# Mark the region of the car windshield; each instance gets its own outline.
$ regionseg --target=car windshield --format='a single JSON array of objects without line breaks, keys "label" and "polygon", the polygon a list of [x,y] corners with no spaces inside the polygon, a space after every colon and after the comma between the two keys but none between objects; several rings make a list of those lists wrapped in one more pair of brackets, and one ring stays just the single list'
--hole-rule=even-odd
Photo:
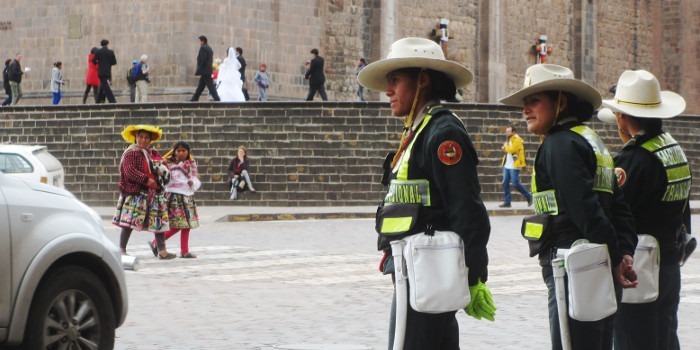
[{"label": "car windshield", "polygon": [[60,161],[51,154],[44,148],[34,151],[33,153],[42,164],[46,167],[47,171],[51,172],[59,170],[63,167]]},{"label": "car windshield", "polygon": [[18,154],[10,153],[0,153],[0,171],[1,171],[7,174],[16,173],[32,173],[33,169],[32,165],[24,158]]}]

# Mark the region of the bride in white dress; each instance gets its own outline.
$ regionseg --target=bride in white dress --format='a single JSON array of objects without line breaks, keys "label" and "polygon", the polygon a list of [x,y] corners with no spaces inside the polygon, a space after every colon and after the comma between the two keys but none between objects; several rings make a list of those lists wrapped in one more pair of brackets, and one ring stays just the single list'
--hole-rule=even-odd
[{"label": "bride in white dress", "polygon": [[239,70],[241,66],[236,56],[234,48],[228,48],[228,56],[223,61],[219,67],[219,71],[217,81],[217,91],[221,102],[244,102],[245,100],[242,90],[243,84],[241,79]]}]

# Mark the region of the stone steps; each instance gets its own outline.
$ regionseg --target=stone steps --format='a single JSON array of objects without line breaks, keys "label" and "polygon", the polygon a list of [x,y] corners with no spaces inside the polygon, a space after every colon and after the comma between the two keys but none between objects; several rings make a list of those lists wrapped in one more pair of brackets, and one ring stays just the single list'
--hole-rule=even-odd
[{"label": "stone steps", "polygon": [[[385,103],[339,103],[273,102],[269,103],[164,103],[100,105],[32,106],[6,108],[0,120],[0,142],[43,144],[63,163],[66,171],[66,187],[88,204],[98,206],[112,206],[117,200],[118,167],[120,156],[127,145],[118,133],[128,124],[155,124],[164,129],[164,137],[154,145],[164,154],[178,140],[188,141],[192,146],[203,185],[196,197],[199,205],[304,206],[342,206],[375,205],[381,200],[384,189],[379,183],[385,153],[397,149],[401,127],[401,118],[392,117]],[[519,110],[499,105],[454,104],[449,106],[464,120],[480,159],[478,169],[483,198],[487,201],[501,201],[503,131],[511,122],[516,126],[525,143],[528,166],[521,174],[521,182],[528,189],[533,159],[540,139],[526,132]],[[238,145],[245,145],[249,150],[252,178],[258,193],[242,192],[236,202],[229,201],[229,189],[226,183],[228,165]],[[700,138],[697,132],[700,120],[684,117],[669,121],[665,125],[684,146],[690,159],[700,160],[700,151],[692,148]],[[612,152],[621,145],[615,127],[593,120],[590,125],[604,137]],[[514,193],[514,201],[523,200],[519,194]]]}]

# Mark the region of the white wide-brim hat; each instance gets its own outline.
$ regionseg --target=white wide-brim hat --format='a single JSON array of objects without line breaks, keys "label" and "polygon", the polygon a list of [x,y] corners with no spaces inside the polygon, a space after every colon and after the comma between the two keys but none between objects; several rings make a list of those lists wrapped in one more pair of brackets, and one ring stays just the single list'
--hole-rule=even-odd
[{"label": "white wide-brim hat", "polygon": [[605,100],[602,102],[604,106],[609,108],[613,111],[636,117],[645,118],[656,118],[663,119],[675,117],[683,112],[686,107],[686,103],[683,97],[676,93],[669,91],[661,91],[659,82],[655,76],[649,72],[644,70],[626,70],[620,77],[617,84],[615,96],[613,100]]},{"label": "white wide-brim hat", "polygon": [[524,107],[524,98],[533,94],[546,91],[564,91],[574,94],[580,100],[589,102],[596,110],[601,104],[602,98],[599,92],[594,88],[588,84],[580,80],[575,79],[572,71],[568,68],[562,66],[551,64],[537,64],[528,68],[525,74],[523,88],[508,96],[499,100],[502,104],[519,107]]},{"label": "white wide-brim hat", "polygon": [[607,108],[601,108],[597,113],[597,118],[601,121],[608,124],[617,124],[617,119],[614,112],[611,109]]},{"label": "white wide-brim hat", "polygon": [[357,79],[360,84],[365,87],[372,90],[386,92],[388,84],[386,78],[387,74],[393,71],[404,68],[423,68],[443,72],[452,80],[457,88],[466,86],[473,80],[473,75],[471,71],[457,62],[446,60],[441,47],[435,42],[428,39],[413,37],[409,37],[398,40],[392,44],[386,59],[377,61],[370,64],[360,71]]}]

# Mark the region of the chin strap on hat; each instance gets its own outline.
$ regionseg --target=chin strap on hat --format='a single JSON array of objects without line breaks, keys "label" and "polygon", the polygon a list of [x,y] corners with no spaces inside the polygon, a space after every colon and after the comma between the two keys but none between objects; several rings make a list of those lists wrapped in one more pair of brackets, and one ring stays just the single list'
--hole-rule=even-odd
[{"label": "chin strap on hat", "polygon": [[392,159],[391,167],[394,168],[401,156],[403,152],[412,138],[407,138],[411,131],[415,117],[415,107],[416,107],[420,91],[421,84],[420,83],[420,74],[426,69],[422,68],[421,69],[418,74],[416,88],[410,112],[404,119],[404,131],[402,135],[400,145],[398,150],[394,156],[393,161]]}]

